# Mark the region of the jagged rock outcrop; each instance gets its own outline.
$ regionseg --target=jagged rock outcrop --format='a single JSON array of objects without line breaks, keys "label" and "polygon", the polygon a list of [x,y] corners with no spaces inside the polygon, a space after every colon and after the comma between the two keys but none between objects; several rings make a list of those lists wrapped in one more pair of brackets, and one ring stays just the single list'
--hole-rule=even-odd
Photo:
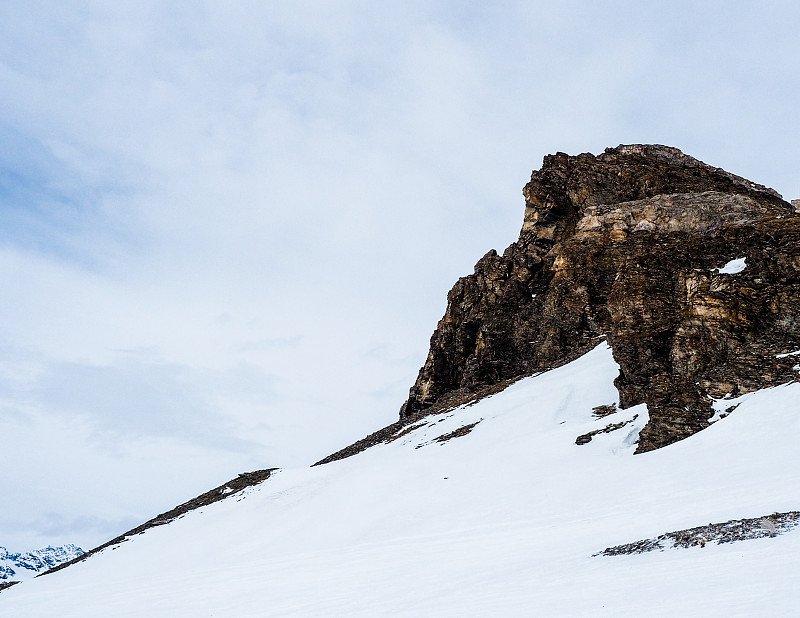
[{"label": "jagged rock outcrop", "polygon": [[680,440],[706,427],[712,414],[711,401],[796,379],[800,357],[787,355],[800,349],[800,215],[775,191],[699,161],[674,148],[654,145],[629,145],[605,150],[604,154],[569,156],[563,153],[548,156],[522,191],[527,204],[520,239],[499,255],[493,249],[477,262],[474,274],[460,279],[448,294],[448,308],[431,339],[430,353],[400,413],[403,420],[446,400],[470,395],[489,385],[564,364],[583,354],[606,337],[621,368],[616,382],[622,409],[646,402],[651,419],[640,435],[638,453]]},{"label": "jagged rock outcrop", "polygon": [[774,538],[792,530],[800,524],[800,512],[796,511],[781,512],[757,518],[743,518],[720,523],[712,523],[692,528],[665,533],[657,537],[607,548],[593,556],[616,556],[640,554],[653,551],[663,551],[670,549],[698,547],[702,548],[709,544],[724,544],[762,538]]}]

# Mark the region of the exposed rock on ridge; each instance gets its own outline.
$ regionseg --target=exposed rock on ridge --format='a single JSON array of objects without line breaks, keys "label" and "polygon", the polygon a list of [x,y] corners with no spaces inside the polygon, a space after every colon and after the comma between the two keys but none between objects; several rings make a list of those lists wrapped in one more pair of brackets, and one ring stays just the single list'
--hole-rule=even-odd
[{"label": "exposed rock on ridge", "polygon": [[59,571],[76,563],[81,562],[110,547],[113,549],[133,536],[141,534],[152,528],[170,523],[174,520],[192,511],[237,495],[244,490],[248,488],[266,481],[277,468],[268,468],[239,474],[236,478],[175,507],[169,511],[162,513],[140,525],[109,541],[87,552],[83,552],[76,557],[51,568],[37,576],[46,575]]},{"label": "exposed rock on ridge", "polygon": [[722,544],[769,537],[773,538],[791,530],[800,524],[800,512],[796,511],[777,513],[758,518],[748,518],[732,520],[721,523],[716,523],[666,533],[657,537],[607,548],[593,556],[622,556],[676,548],[705,547],[707,543]]},{"label": "exposed rock on ridge", "polygon": [[[493,249],[477,262],[474,274],[460,279],[448,294],[448,307],[431,339],[430,353],[400,413],[401,421],[445,400],[468,395],[498,382],[558,366],[575,359],[606,337],[622,370],[616,381],[622,408],[647,402],[651,420],[641,433],[638,452],[664,446],[705,428],[713,413],[710,401],[795,379],[798,357],[780,356],[800,349],[800,216],[775,191],[696,160],[673,148],[654,145],[628,145],[606,150],[602,155],[549,155],[522,191],[527,204],[520,239],[499,255]],[[729,273],[719,270],[736,258],[745,258],[745,270]]]}]

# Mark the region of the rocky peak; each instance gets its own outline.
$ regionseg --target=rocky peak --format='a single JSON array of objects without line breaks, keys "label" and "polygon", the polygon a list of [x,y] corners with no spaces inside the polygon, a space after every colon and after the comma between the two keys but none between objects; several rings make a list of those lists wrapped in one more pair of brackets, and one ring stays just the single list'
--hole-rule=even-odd
[{"label": "rocky peak", "polygon": [[[520,238],[500,255],[491,250],[476,265],[474,274],[460,279],[449,293],[447,310],[433,335],[429,355],[400,413],[402,418],[508,380],[569,362],[606,338],[622,371],[616,381],[622,408],[647,402],[651,420],[640,437],[639,451],[658,448],[703,429],[712,415],[711,400],[795,379],[797,358],[783,355],[800,349],[800,222],[796,205],[785,202],[775,191],[692,158],[675,148],[655,145],[623,145],[600,154],[549,155],[524,188],[525,214]],[[731,273],[724,266],[737,258],[744,267]]]},{"label": "rocky peak", "polygon": [[531,181],[523,189],[526,205],[522,232],[533,232],[541,241],[558,241],[571,232],[575,224],[585,213],[587,209],[596,209],[611,205],[629,203],[658,196],[674,194],[691,194],[708,191],[748,197],[757,202],[772,205],[782,211],[787,205],[776,192],[718,168],[708,166],[675,148],[657,145],[621,145],[596,156],[586,153],[574,157],[561,153],[546,156],[541,169],[532,173]]}]

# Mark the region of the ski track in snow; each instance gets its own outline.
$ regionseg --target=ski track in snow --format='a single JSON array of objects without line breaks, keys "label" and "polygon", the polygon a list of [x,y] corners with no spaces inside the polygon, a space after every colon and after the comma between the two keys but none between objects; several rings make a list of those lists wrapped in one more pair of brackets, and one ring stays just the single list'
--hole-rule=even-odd
[{"label": "ski track in snow", "polygon": [[[591,557],[604,548],[712,522],[800,508],[797,440],[800,435],[800,384],[792,383],[723,402],[736,410],[699,434],[660,450],[632,457],[636,435],[648,418],[644,404],[596,420],[591,408],[618,402],[613,380],[619,372],[606,343],[596,349],[565,367],[516,382],[502,393],[444,415],[428,417],[423,425],[393,441],[350,458],[314,468],[282,470],[245,494],[202,508],[57,573],[23,583],[0,593],[0,617],[343,616],[795,616],[800,596],[794,584],[800,553],[800,532],[728,544],[627,556]],[[636,422],[577,447],[576,436],[638,415]],[[435,439],[477,421],[471,433],[440,443]]]}]

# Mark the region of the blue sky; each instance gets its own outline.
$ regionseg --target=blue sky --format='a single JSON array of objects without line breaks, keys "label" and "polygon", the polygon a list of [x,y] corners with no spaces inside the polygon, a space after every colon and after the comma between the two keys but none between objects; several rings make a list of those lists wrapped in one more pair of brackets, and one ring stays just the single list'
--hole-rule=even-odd
[{"label": "blue sky", "polygon": [[444,309],[447,291],[489,248],[502,249],[516,239],[523,215],[522,187],[546,153],[595,152],[620,143],[662,143],[776,189],[788,199],[800,197],[799,76],[795,30],[800,11],[795,3],[690,2],[495,2],[474,6],[453,2],[349,2],[0,2],[0,275],[5,301],[0,306],[0,433],[4,438],[0,544],[20,551],[51,543],[93,545],[246,469],[307,464],[393,420],[427,352],[428,339]]}]

